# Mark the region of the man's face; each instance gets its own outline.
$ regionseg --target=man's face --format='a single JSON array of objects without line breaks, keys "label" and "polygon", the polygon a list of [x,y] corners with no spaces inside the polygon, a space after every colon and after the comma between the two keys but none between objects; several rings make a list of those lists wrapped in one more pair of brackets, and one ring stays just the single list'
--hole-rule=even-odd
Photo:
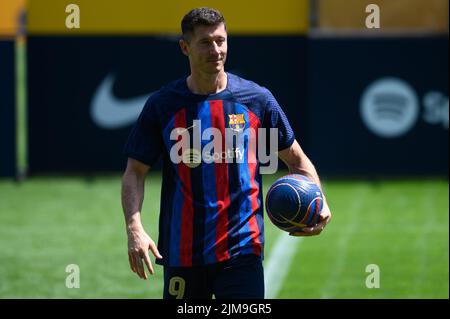
[{"label": "man's face", "polygon": [[189,57],[191,68],[193,72],[198,71],[204,73],[211,74],[218,73],[224,69],[227,53],[227,33],[224,24],[222,23],[216,26],[198,26],[195,28],[188,41],[180,40],[180,45],[183,53]]}]

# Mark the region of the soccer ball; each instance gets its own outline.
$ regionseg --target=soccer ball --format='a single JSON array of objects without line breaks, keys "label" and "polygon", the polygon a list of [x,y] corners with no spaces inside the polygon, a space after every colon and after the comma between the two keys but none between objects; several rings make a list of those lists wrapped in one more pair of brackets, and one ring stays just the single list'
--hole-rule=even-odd
[{"label": "soccer ball", "polygon": [[307,177],[300,174],[289,174],[278,179],[268,190],[265,203],[266,211],[272,223],[281,229],[288,232],[297,231],[306,226],[311,226],[315,224],[319,221],[319,216],[323,206],[323,200],[322,193],[317,185]]}]

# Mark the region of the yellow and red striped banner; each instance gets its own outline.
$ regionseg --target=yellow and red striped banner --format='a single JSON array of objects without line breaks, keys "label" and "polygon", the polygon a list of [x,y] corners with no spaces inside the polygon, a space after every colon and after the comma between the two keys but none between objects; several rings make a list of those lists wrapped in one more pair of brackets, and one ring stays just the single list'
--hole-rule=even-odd
[{"label": "yellow and red striped banner", "polygon": [[[306,34],[308,28],[309,0],[222,0],[210,1],[192,0],[188,1],[178,0],[129,0],[125,1],[121,0],[29,0],[27,4],[28,8],[28,33],[33,34],[63,34],[67,35],[114,34],[179,34],[181,19],[191,9],[202,6],[210,6],[220,10],[225,17],[229,32],[235,34],[269,34]],[[70,4],[78,5],[80,12],[80,29],[67,29],[65,22],[68,14],[65,9]]]}]

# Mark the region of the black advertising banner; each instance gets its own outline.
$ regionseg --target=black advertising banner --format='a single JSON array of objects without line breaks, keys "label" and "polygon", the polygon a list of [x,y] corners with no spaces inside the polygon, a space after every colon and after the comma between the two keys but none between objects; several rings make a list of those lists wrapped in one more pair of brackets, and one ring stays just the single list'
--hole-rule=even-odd
[{"label": "black advertising banner", "polygon": [[14,40],[1,40],[0,43],[0,151],[0,176],[13,177],[16,173],[16,136],[15,99],[15,79],[14,72],[15,60],[14,56],[15,52],[15,45]]},{"label": "black advertising banner", "polygon": [[338,38],[314,38],[309,40],[309,60],[308,67],[309,81],[308,136],[309,154],[321,173],[327,175],[352,176],[385,176],[426,175],[448,176],[448,127],[449,123],[448,102],[448,36],[436,36],[432,37],[414,37],[396,38],[392,37]]},{"label": "black advertising banner", "polygon": [[[180,51],[177,37],[124,36],[120,37],[87,37],[30,36],[28,42],[29,168],[31,173],[52,172],[73,172],[116,171],[124,169],[126,161],[121,151],[132,125],[137,118],[147,98],[151,93],[171,81],[189,74],[188,60]],[[264,37],[230,36],[226,70],[256,82],[270,89],[285,110],[298,136],[305,135],[303,120],[298,111],[306,107],[306,38],[295,36]]]}]

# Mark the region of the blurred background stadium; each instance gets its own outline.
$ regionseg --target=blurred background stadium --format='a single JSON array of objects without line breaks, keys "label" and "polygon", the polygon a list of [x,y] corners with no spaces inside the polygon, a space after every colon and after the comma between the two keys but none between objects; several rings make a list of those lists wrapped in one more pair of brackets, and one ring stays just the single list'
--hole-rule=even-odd
[{"label": "blurred background stadium", "polygon": [[[227,70],[264,85],[272,91],[286,112],[299,141],[318,169],[334,216],[333,221],[321,236],[312,238],[288,238],[266,220],[266,282],[270,298],[449,298],[448,89],[448,0],[263,0],[233,1],[57,0],[0,0],[0,298],[160,298],[162,290],[162,268],[158,266],[155,277],[148,281],[139,280],[129,269],[124,225],[120,202],[120,178],[126,162],[121,150],[126,137],[147,96],[169,81],[189,72],[187,60],[179,51],[177,42],[181,17],[194,6],[212,6],[221,10],[228,22],[229,48]],[[147,232],[156,239],[161,175],[157,169],[147,179],[143,217]],[[71,263],[80,267],[80,288],[66,288],[66,267]],[[72,2],[80,8],[80,28],[67,29],[66,8]],[[380,28],[367,28],[368,4],[377,4],[380,9]],[[380,284],[379,288],[368,288],[366,266],[374,264],[379,268]],[[286,173],[281,168],[277,175],[264,176],[264,191],[278,177]]]}]

